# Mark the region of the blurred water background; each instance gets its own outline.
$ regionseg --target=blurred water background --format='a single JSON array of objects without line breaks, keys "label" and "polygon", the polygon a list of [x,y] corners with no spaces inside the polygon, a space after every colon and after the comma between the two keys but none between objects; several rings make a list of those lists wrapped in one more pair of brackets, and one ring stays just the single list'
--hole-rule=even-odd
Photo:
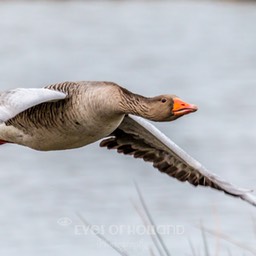
[{"label": "blurred water background", "polygon": [[[155,124],[168,136],[211,170],[236,184],[256,189],[256,114],[256,4],[248,2],[161,1],[129,2],[116,1],[104,2],[0,2],[0,90],[18,87],[39,87],[62,81],[95,80],[106,80],[116,82],[135,92],[149,96],[165,93],[174,93],[183,99],[199,106],[199,111],[174,122]],[[203,251],[202,235],[195,226],[202,221],[206,227],[225,233],[234,239],[255,248],[255,208],[239,200],[210,189],[198,188],[177,181],[156,171],[151,165],[101,148],[96,143],[87,147],[63,152],[39,152],[15,145],[1,145],[0,161],[0,255],[10,256],[93,255],[118,255],[115,251],[104,245],[93,234],[84,234],[77,213],[81,214],[91,223],[103,227],[104,235],[133,255],[149,255],[148,249],[152,244],[150,237],[137,229],[142,223],[131,202],[138,199],[133,182],[138,182],[156,224],[165,227],[169,225],[172,229],[162,235],[172,255],[192,255],[188,240],[189,238],[197,249]],[[228,250],[234,255],[252,255],[229,243],[207,236],[211,252],[217,255],[228,255]]]}]

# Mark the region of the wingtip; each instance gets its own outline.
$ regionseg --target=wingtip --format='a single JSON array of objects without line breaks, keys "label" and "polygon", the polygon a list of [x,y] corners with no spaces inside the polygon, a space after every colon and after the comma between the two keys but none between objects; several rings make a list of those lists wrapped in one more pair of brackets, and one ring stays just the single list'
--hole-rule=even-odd
[{"label": "wingtip", "polygon": [[241,199],[256,207],[256,198],[253,194],[249,193],[247,193],[239,197],[241,198]]}]

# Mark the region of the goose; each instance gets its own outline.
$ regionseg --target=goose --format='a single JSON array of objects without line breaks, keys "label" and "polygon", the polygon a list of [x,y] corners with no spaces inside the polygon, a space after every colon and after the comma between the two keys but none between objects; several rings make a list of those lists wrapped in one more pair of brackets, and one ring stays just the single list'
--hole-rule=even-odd
[{"label": "goose", "polygon": [[162,95],[154,97],[146,97],[133,93],[122,87],[112,82],[86,81],[66,82],[50,85],[43,88],[21,88],[0,92],[0,145],[11,143],[22,145],[40,151],[63,150],[81,147],[100,140],[100,146],[116,150],[121,153],[150,162],[160,171],[180,181],[189,183],[195,186],[201,185],[222,191],[227,194],[240,198],[256,207],[256,199],[251,190],[238,187],[222,179],[215,174],[209,171],[199,162],[193,158],[149,122],[144,119],[159,122],[166,122],[175,120],[187,114],[197,111],[197,106],[185,102],[175,95]]}]

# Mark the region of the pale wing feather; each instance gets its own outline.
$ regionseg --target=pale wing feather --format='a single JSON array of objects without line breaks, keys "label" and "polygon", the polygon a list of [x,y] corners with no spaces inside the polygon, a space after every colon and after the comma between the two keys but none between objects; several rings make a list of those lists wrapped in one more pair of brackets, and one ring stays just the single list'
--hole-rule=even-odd
[{"label": "pale wing feather", "polygon": [[223,191],[228,194],[239,197],[253,205],[256,206],[256,198],[251,194],[252,190],[240,188],[232,184],[225,181],[215,174],[210,172],[200,163],[189,155],[150,123],[144,119],[136,116],[129,115],[125,117],[123,121],[115,132],[111,136],[111,137],[102,141],[100,146],[105,146],[111,149],[117,149],[119,153],[122,153],[132,155],[137,158],[142,158],[146,161],[153,162],[154,167],[181,181],[187,181],[193,185],[198,186],[196,185],[208,186]]},{"label": "pale wing feather", "polygon": [[43,88],[17,88],[17,89],[6,91],[0,93],[0,123],[5,122],[27,109],[44,102],[55,101],[61,100],[66,98],[66,94],[61,92]]}]

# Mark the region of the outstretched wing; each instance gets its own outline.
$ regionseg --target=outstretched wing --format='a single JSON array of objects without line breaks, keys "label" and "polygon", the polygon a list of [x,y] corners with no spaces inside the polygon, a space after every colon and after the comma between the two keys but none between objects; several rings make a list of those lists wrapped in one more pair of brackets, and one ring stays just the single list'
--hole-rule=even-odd
[{"label": "outstretched wing", "polygon": [[44,102],[60,100],[66,98],[66,94],[61,92],[43,88],[26,88],[28,89],[22,88],[11,90],[0,93],[0,124],[7,121],[15,116],[20,113],[29,108]]},{"label": "outstretched wing", "polygon": [[203,166],[184,151],[168,138],[149,122],[139,117],[129,115],[125,117],[123,121],[117,129],[111,134],[109,138],[104,139],[100,144],[101,147],[106,147],[109,149],[117,149],[118,153],[132,155],[136,158],[142,158],[146,161],[152,162],[154,167],[163,172],[183,182],[187,181],[188,182],[195,186],[201,185],[202,186],[209,186],[215,189],[220,190],[230,195],[239,197],[253,205],[256,206],[256,198],[251,194],[252,190],[245,189],[237,187],[234,185],[223,180],[215,174],[210,172]]}]

